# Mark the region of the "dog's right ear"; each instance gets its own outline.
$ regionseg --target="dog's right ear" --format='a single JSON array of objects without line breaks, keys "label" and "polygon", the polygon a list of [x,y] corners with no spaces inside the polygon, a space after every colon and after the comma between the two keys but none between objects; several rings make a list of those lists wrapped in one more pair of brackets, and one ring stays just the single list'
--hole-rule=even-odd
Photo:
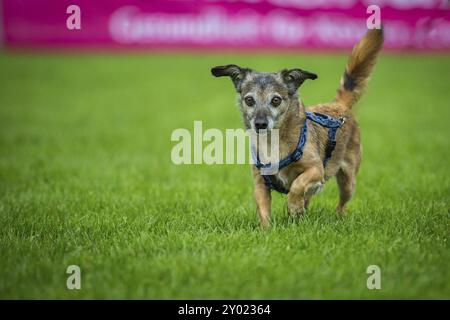
[{"label": "dog's right ear", "polygon": [[236,65],[227,65],[225,66],[217,66],[211,69],[211,72],[213,76],[218,77],[229,76],[233,82],[234,85],[237,91],[240,92],[241,83],[242,81],[250,70],[246,68],[242,68]]}]

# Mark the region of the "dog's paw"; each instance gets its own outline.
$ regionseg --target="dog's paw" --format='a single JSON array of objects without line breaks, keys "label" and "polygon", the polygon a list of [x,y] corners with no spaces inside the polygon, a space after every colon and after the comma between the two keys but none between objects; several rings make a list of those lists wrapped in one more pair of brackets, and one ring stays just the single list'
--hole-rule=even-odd
[{"label": "dog's paw", "polygon": [[264,229],[268,229],[270,226],[270,220],[268,219],[264,219],[260,221],[260,228],[264,230]]},{"label": "dog's paw", "polygon": [[338,214],[338,215],[342,216],[346,215],[346,208],[345,204],[338,204],[337,208],[336,206],[336,211]]},{"label": "dog's paw", "polygon": [[303,215],[305,211],[305,205],[304,201],[299,201],[296,203],[288,203],[288,211],[289,215],[293,217]]},{"label": "dog's paw", "polygon": [[322,191],[323,187],[323,183],[322,182],[318,182],[312,185],[306,190],[305,195],[309,197]]}]

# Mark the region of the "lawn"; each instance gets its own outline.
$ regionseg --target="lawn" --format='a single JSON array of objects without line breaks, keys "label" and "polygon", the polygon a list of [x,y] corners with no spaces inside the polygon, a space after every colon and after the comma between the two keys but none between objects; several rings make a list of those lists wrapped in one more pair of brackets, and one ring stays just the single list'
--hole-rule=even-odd
[{"label": "lawn", "polygon": [[[367,93],[356,107],[362,131],[364,151],[357,189],[345,218],[339,218],[334,211],[338,196],[335,180],[330,181],[323,192],[314,198],[305,217],[294,221],[287,219],[284,195],[274,194],[273,225],[269,230],[260,230],[252,197],[250,169],[248,165],[174,165],[171,161],[171,132],[177,128],[193,129],[193,120],[203,120],[203,128],[238,128],[242,126],[231,83],[228,79],[211,77],[210,66],[231,63],[246,65],[262,70],[299,67],[318,73],[319,79],[304,84],[300,91],[306,105],[333,99],[347,55],[335,54],[142,54],[46,54],[2,53],[0,59],[0,298],[84,298],[133,298],[166,299],[198,298],[281,299],[353,298],[376,299],[403,298],[450,298],[450,176],[449,172],[450,144],[450,55],[403,55],[384,54],[379,61]],[[73,264],[80,266],[82,274],[81,290],[68,290],[66,268]],[[366,286],[368,265],[378,265],[381,270],[381,290],[369,290]]]}]

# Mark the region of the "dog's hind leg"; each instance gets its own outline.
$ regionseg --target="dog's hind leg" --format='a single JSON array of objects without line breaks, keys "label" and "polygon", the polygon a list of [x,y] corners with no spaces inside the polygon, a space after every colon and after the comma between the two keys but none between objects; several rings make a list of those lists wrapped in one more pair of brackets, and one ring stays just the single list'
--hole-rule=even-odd
[{"label": "dog's hind leg", "polygon": [[360,146],[354,146],[353,150],[349,150],[343,163],[337,173],[336,178],[339,190],[340,196],[339,203],[337,207],[337,212],[341,214],[345,211],[347,202],[350,200],[355,190],[356,184],[356,176],[360,165],[361,153]]},{"label": "dog's hind leg", "polygon": [[351,168],[342,168],[337,172],[336,178],[339,189],[340,196],[339,203],[337,207],[337,212],[341,214],[345,212],[347,202],[350,200],[354,192],[356,184],[356,171]]},{"label": "dog's hind leg", "polygon": [[337,208],[337,212],[341,214],[346,210],[346,205],[351,198],[355,190],[356,184],[356,178],[359,168],[361,159],[362,151],[359,130],[357,126],[354,128],[347,145],[345,153],[344,158],[336,175],[336,178],[339,190],[340,196],[339,202]]}]

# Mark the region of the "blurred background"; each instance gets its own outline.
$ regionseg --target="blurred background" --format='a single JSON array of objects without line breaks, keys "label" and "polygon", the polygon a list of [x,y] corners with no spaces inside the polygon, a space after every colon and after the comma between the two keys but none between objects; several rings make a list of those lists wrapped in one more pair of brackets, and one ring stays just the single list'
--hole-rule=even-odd
[{"label": "blurred background", "polygon": [[[392,49],[450,49],[450,21],[449,4],[447,0],[324,0],[317,1],[303,0],[156,0],[80,0],[76,1],[28,0],[3,0],[4,42],[7,47],[71,47],[90,48],[94,47],[113,48],[187,48],[210,49],[230,48],[311,49],[332,49],[349,48],[359,39],[366,29],[367,9],[370,5],[378,5],[381,10],[381,19],[386,28],[386,47]],[[81,30],[71,30],[65,28],[68,15],[65,10],[71,5],[78,5],[81,12]]]},{"label": "blurred background", "polygon": [[[208,299],[387,298],[450,298],[450,232],[450,179],[448,163],[450,156],[450,88],[450,13],[448,1],[430,0],[148,0],[0,0],[0,298],[204,298]],[[387,39],[367,91],[355,109],[362,131],[363,157],[356,194],[349,205],[348,217],[341,219],[334,214],[338,193],[334,180],[329,182],[323,192],[314,198],[306,215],[297,221],[287,219],[284,195],[273,194],[273,228],[260,233],[252,191],[249,165],[174,165],[171,160],[171,133],[179,127],[192,131],[194,120],[203,120],[203,128],[233,129],[243,127],[231,80],[211,77],[210,67],[233,63],[266,72],[298,67],[319,74],[319,79],[303,83],[299,94],[306,105],[333,100],[351,48],[367,30],[368,5],[379,5]],[[367,290],[365,269],[374,263],[382,269],[382,290]],[[82,272],[82,290],[66,289],[66,266],[79,265]]]}]

